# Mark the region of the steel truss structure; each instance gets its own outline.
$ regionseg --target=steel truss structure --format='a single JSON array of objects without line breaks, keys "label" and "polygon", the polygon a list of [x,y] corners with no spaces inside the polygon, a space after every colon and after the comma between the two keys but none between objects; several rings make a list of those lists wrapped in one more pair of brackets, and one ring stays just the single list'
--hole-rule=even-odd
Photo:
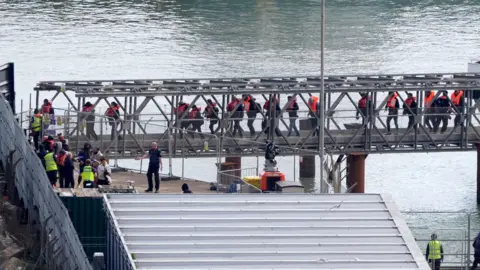
[{"label": "steel truss structure", "polygon": [[[114,144],[118,144],[121,156],[128,158],[148,149],[152,141],[157,141],[176,156],[214,157],[218,151],[227,156],[256,156],[264,154],[265,139],[274,139],[281,149],[280,155],[313,155],[318,153],[319,138],[313,136],[316,129],[308,125],[320,122],[317,115],[307,106],[309,97],[318,94],[322,80],[317,76],[282,77],[175,79],[53,81],[41,81],[34,89],[37,93],[37,107],[40,106],[40,92],[55,91],[51,101],[63,94],[73,110],[78,111],[87,100],[97,106],[103,101],[109,105],[112,100],[121,106],[123,139],[111,141],[109,136],[101,136],[101,142],[91,142],[102,149],[112,151]],[[420,152],[473,150],[480,135],[480,120],[475,113],[476,107],[472,93],[480,88],[480,74],[466,73],[447,73],[441,74],[338,75],[325,77],[325,114],[326,120],[324,141],[326,152],[331,154]],[[280,99],[281,111],[277,116],[261,111],[253,121],[258,130],[254,136],[239,138],[232,135],[231,122],[236,119],[226,108],[233,96],[240,97],[251,94],[262,105],[266,100]],[[174,111],[180,101],[187,100],[189,111],[194,104],[206,107],[207,98],[213,100],[220,110],[216,116],[220,119],[217,134],[201,139],[182,135],[179,129],[183,121],[190,121],[186,115],[176,118]],[[402,105],[408,92],[416,97],[419,106],[414,118],[415,125],[408,127],[401,121],[414,111],[400,107],[400,128],[391,135],[385,134],[386,127],[384,109],[388,100],[394,92],[398,93],[398,99]],[[447,115],[433,114],[425,109],[431,104],[424,104],[425,91],[432,90],[439,96],[442,91],[463,90],[466,102],[464,107],[458,108],[452,105],[452,112]],[[286,136],[290,119],[285,115],[292,102],[286,101],[286,95],[298,100],[300,111],[311,116],[297,119],[301,127],[300,136]],[[458,116],[462,125],[451,126],[443,133],[433,133],[425,124],[425,117],[439,118],[444,117],[453,118]],[[152,102],[155,109],[154,116],[167,127],[160,133],[148,129],[141,120],[144,109]],[[77,114],[73,128],[68,134],[71,146],[78,148],[88,141],[80,124],[80,114]],[[359,93],[368,93],[374,105],[363,114],[358,107]],[[363,120],[361,124],[355,123],[357,111]],[[219,139],[221,143],[210,143],[207,151],[204,143]],[[242,128],[247,133],[246,116],[242,120]],[[73,93],[78,100],[75,104],[67,93]],[[279,133],[269,127],[278,122]],[[162,108],[161,104],[167,105],[169,109]],[[202,131],[208,133],[205,124]]]}]

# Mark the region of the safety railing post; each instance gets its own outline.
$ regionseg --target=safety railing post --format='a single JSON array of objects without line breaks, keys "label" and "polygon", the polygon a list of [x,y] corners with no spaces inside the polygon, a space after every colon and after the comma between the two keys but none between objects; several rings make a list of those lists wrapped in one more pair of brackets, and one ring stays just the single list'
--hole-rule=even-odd
[{"label": "safety railing post", "polygon": [[470,245],[471,235],[471,213],[468,213],[467,218],[467,239],[466,243],[467,247],[466,246],[467,252],[466,265],[466,269],[468,269],[468,267],[470,264],[470,259],[471,249]]},{"label": "safety railing post", "polygon": [[114,163],[114,167],[118,167],[118,140],[117,123],[117,119],[114,119],[114,124],[112,128],[114,129],[112,133],[113,134],[115,138],[114,137],[115,143],[115,150]]},{"label": "safety railing post", "polygon": [[169,133],[167,134],[168,140],[168,148],[169,166],[169,174],[168,172],[169,177],[171,177],[173,176],[172,167],[172,150],[173,152],[172,145],[172,131],[171,133],[172,124],[170,120],[168,123],[167,132]]},{"label": "safety railing post", "polygon": [[220,141],[216,135],[215,134],[213,135],[216,142],[217,158],[217,168],[216,183],[217,191],[218,193],[219,179],[220,166],[221,160],[221,156]]}]

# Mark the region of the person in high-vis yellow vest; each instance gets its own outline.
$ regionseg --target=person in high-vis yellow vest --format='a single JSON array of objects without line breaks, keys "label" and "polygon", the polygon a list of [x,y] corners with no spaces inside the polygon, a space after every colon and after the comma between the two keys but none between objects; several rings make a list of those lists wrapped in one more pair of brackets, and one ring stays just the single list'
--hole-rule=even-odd
[{"label": "person in high-vis yellow vest", "polygon": [[53,150],[49,149],[47,154],[44,156],[46,173],[50,181],[51,185],[55,187],[57,180],[57,171],[58,173],[57,162],[55,155],[54,157]]},{"label": "person in high-vis yellow vest", "polygon": [[426,259],[427,259],[432,270],[440,270],[440,266],[442,261],[443,261],[444,255],[443,247],[441,243],[437,240],[437,236],[435,233],[431,235],[431,241],[428,243],[426,251]]},{"label": "person in high-vis yellow vest", "polygon": [[30,126],[31,130],[31,135],[33,138],[34,145],[36,150],[38,151],[39,145],[39,139],[41,134],[42,116],[39,112],[38,108],[37,110],[36,108],[34,111],[34,116],[32,117]]},{"label": "person in high-vis yellow vest", "polygon": [[92,163],[90,159],[87,159],[84,167],[81,173],[81,182],[79,183],[79,187],[83,182],[83,187],[86,188],[94,188],[95,173],[93,168],[91,165]]}]

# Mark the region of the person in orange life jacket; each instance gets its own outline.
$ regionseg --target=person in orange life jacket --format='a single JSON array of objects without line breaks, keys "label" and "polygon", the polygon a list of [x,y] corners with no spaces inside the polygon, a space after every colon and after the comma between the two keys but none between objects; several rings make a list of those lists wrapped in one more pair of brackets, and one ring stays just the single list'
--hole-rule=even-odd
[{"label": "person in orange life jacket", "polygon": [[81,121],[84,120],[86,121],[86,135],[87,139],[93,138],[94,140],[98,140],[98,137],[96,133],[94,128],[95,126],[95,111],[94,106],[90,102],[86,102],[82,108]]},{"label": "person in orange life jacket", "polygon": [[50,120],[55,119],[54,114],[54,109],[51,102],[48,99],[44,99],[44,101],[40,111],[40,115],[41,113],[43,117],[43,133],[45,134],[52,121]]},{"label": "person in orange life jacket", "polygon": [[461,116],[464,112],[465,101],[464,92],[460,90],[456,89],[453,94],[452,92],[451,98],[452,108],[452,112],[456,114],[455,118],[454,119],[454,125],[455,127],[461,125],[463,126],[463,123],[459,123],[461,122]]},{"label": "person in orange life jacket", "polygon": [[45,147],[46,151],[52,150],[53,152],[55,149],[54,150],[55,146],[55,142],[53,137],[51,136],[44,136],[44,141],[42,143]]},{"label": "person in orange life jacket", "polygon": [[435,94],[434,92],[429,90],[425,92],[425,97],[424,102],[425,114],[424,119],[425,125],[430,129],[428,130],[433,131],[433,125],[434,127],[436,121],[435,110],[434,105],[435,107],[435,99],[434,101]]},{"label": "person in orange life jacket", "polygon": [[233,120],[233,128],[232,137],[236,137],[235,136],[238,130],[238,132],[240,137],[243,137],[243,130],[240,125],[240,123],[244,115],[244,110],[242,102],[237,98],[234,96],[232,96],[232,100],[227,106],[227,111],[231,113],[231,117]]},{"label": "person in orange life jacket", "polygon": [[416,99],[413,95],[412,93],[408,93],[407,98],[404,103],[403,106],[403,114],[405,115],[409,114],[408,119],[409,119],[408,124],[408,128],[411,128],[413,125],[414,130],[418,131],[417,130],[417,124],[415,124],[415,116],[417,113],[418,103],[417,105]]},{"label": "person in orange life jacket", "polygon": [[57,160],[58,176],[60,188],[64,188],[65,186],[65,165],[66,153],[62,148],[59,153],[57,157]]},{"label": "person in orange life jacket", "polygon": [[262,128],[266,127],[265,131],[265,135],[270,133],[270,127],[274,125],[274,131],[277,136],[281,136],[282,135],[278,127],[279,122],[279,118],[281,117],[280,111],[281,113],[280,103],[278,99],[273,96],[272,95],[271,99],[264,104],[264,109],[266,110],[265,115],[266,113],[266,119],[264,120],[265,124],[262,124]]},{"label": "person in orange life jacket", "polygon": [[389,92],[389,98],[386,105],[385,110],[387,111],[388,109],[387,124],[387,135],[391,134],[390,122],[393,120],[395,125],[396,131],[398,134],[398,109],[399,109],[398,94],[397,92]]},{"label": "person in orange life jacket", "polygon": [[111,126],[111,140],[113,141],[116,135],[120,141],[121,138],[119,134],[118,136],[118,129],[120,117],[120,106],[115,102],[111,102],[110,107],[106,110],[105,114],[108,118],[109,125]]},{"label": "person in orange life jacket", "polygon": [[356,119],[358,120],[360,116],[360,112],[362,115],[362,124],[367,124],[370,120],[372,118],[370,114],[372,113],[371,111],[372,105],[372,101],[368,94],[369,93],[360,93],[361,97],[359,101],[358,102],[358,109],[356,113]]},{"label": "person in orange life jacket", "polygon": [[441,95],[434,101],[435,105],[434,105],[436,117],[436,121],[434,126],[433,131],[435,134],[437,132],[440,125],[440,123],[442,123],[442,127],[440,131],[442,134],[446,131],[448,124],[448,120],[451,118],[449,114],[450,110],[450,106],[451,104],[449,99],[448,98],[448,91],[443,91]]},{"label": "person in orange life jacket", "polygon": [[36,151],[37,150],[38,151],[42,125],[42,115],[41,115],[39,110],[35,108],[34,113],[34,117],[33,115],[30,121],[31,136],[33,137],[34,146]]},{"label": "person in orange life jacket", "polygon": [[298,129],[296,125],[296,121],[298,117],[298,112],[299,108],[298,104],[295,99],[291,96],[287,96],[288,102],[288,107],[286,111],[288,112],[289,118],[289,123],[288,132],[287,136],[291,136],[292,130],[295,132],[296,136],[300,136],[299,130]]},{"label": "person in orange life jacket", "polygon": [[[176,108],[174,108],[174,112],[176,117],[176,120],[174,126],[177,128],[184,129],[188,129],[189,125],[190,125],[190,121],[188,118],[188,112],[187,110],[189,106],[189,104],[184,102],[185,101],[181,100]],[[179,130],[180,138],[183,138],[183,132]]]},{"label": "person in orange life jacket", "polygon": [[252,137],[254,137],[256,132],[253,126],[253,124],[255,120],[257,115],[260,111],[260,109],[259,104],[256,103],[254,98],[250,95],[243,95],[243,106],[248,118],[247,122],[247,126],[249,129],[251,138]]},{"label": "person in orange life jacket", "polygon": [[211,98],[210,100],[209,98],[207,101],[207,106],[204,111],[203,113],[206,118],[210,120],[210,121],[209,127],[211,134],[215,134],[220,128],[220,126],[216,127],[218,128],[214,130],[214,126],[218,123],[219,115],[218,116],[219,110],[216,106],[216,103],[212,102]]},{"label": "person in orange life jacket", "polygon": [[308,114],[312,129],[314,129],[312,136],[317,136],[319,135],[318,122],[319,112],[319,108],[320,108],[318,100],[315,99],[317,98],[311,97],[308,100],[308,104],[309,110]]},{"label": "person in orange life jacket", "polygon": [[190,112],[189,113],[189,118],[191,122],[191,127],[189,130],[192,137],[193,139],[195,136],[195,132],[198,132],[202,140],[205,137],[202,133],[201,127],[204,123],[203,117],[201,114],[201,108],[200,108],[195,105],[193,105]]}]

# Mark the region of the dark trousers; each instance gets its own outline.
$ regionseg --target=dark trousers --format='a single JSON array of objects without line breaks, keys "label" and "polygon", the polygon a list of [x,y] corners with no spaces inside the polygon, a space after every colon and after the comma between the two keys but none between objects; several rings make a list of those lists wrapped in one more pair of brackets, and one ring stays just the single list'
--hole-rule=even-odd
[{"label": "dark trousers", "polygon": [[430,108],[425,111],[425,114],[424,119],[425,125],[430,129],[428,130],[432,131],[435,125],[436,121],[436,116],[432,115],[428,115],[435,113],[432,108]]},{"label": "dark trousers", "polygon": [[75,188],[74,177],[74,171],[72,170],[68,171],[65,171],[64,174],[64,187],[67,188]]},{"label": "dark trousers", "polygon": [[413,124],[415,123],[415,115],[409,114],[408,119],[409,119],[408,124],[408,128],[411,128],[413,125],[413,127],[416,131],[417,127],[417,124]]},{"label": "dark trousers", "polygon": [[194,132],[191,132],[191,135],[193,139],[195,136],[195,132],[199,132],[199,136],[203,139],[204,137],[202,133],[200,132],[202,132],[201,128],[202,124],[200,123],[194,123],[196,122],[192,123],[191,128],[189,130]]},{"label": "dark trousers", "polygon": [[387,123],[387,131],[390,132],[391,130],[390,123],[393,119],[396,130],[398,130],[398,113],[397,109],[390,109],[388,110]]},{"label": "dark trousers", "polygon": [[430,260],[428,261],[430,266],[432,270],[440,270],[441,262],[441,260]]},{"label": "dark trousers", "polygon": [[314,129],[314,131],[312,135],[313,136],[317,136],[319,135],[319,131],[317,125],[318,127],[318,121],[316,117],[313,117],[309,119],[311,124],[312,129]]},{"label": "dark trousers", "polygon": [[148,190],[153,190],[153,183],[152,179],[154,175],[155,178],[155,190],[159,190],[160,182],[159,169],[159,165],[149,165],[147,173],[148,186]]},{"label": "dark trousers", "polygon": [[474,260],[470,269],[471,270],[475,270],[480,262],[480,257],[474,257]]},{"label": "dark trousers", "polygon": [[95,186],[93,181],[84,181],[83,186],[83,188],[94,188]]},{"label": "dark trousers", "polygon": [[296,125],[296,121],[297,119],[296,117],[292,117],[290,118],[289,119],[289,123],[288,132],[287,136],[291,136],[292,131],[294,131],[296,135],[296,136],[300,136],[299,130],[298,129]]},{"label": "dark trousers", "polygon": [[57,181],[57,172],[56,170],[54,171],[48,171],[46,172],[49,179],[51,185],[55,185]]},{"label": "dark trousers", "polygon": [[250,136],[255,136],[255,130],[253,126],[254,121],[256,117],[254,116],[252,116],[248,118],[247,123],[247,127],[248,127],[250,132]]},{"label": "dark trousers", "polygon": [[210,129],[211,134],[215,134],[218,131],[219,127],[216,128],[218,129],[214,129],[214,127],[218,122],[218,120],[216,119],[210,119],[209,129]]},{"label": "dark trousers", "polygon": [[240,137],[243,137],[243,130],[240,125],[240,120],[234,120],[234,122],[232,136],[235,136],[237,131],[238,131]]},{"label": "dark trousers", "polygon": [[82,183],[81,182],[81,174],[83,171],[84,166],[81,166],[80,164],[79,168],[79,172],[77,182],[78,180],[78,184]]},{"label": "dark trousers", "polygon": [[179,130],[180,138],[183,138],[183,131],[182,131],[183,129],[188,130],[188,128],[190,124],[190,122],[185,120],[182,120],[181,124],[180,122],[180,130],[181,128],[180,132]]},{"label": "dark trousers", "polygon": [[436,121],[434,127],[434,132],[437,132],[440,125],[440,123],[442,123],[442,127],[440,131],[442,132],[442,133],[446,131],[448,124],[448,117],[450,116],[444,115],[440,115],[436,117]]},{"label": "dark trousers", "polygon": [[33,134],[32,134],[35,150],[38,150],[39,145],[39,141],[40,133],[38,130],[37,132],[33,132]]},{"label": "dark trousers", "polygon": [[58,173],[58,177],[60,188],[64,188],[65,186],[65,176],[64,169],[60,167],[59,168]]},{"label": "dark trousers", "polygon": [[94,121],[86,121],[86,137],[88,138],[92,137],[94,140],[98,140],[98,137],[94,129],[95,123]]}]

